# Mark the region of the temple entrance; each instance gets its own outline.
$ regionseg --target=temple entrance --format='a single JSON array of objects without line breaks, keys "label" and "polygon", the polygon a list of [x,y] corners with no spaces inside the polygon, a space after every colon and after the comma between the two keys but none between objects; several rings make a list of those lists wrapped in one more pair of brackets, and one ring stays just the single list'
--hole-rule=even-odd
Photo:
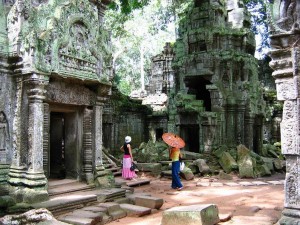
[{"label": "temple entrance", "polygon": [[83,126],[80,126],[80,118],[77,111],[73,112],[50,112],[50,137],[49,160],[49,165],[48,170],[49,178],[56,179],[63,179],[67,178],[72,179],[79,179],[81,162],[80,164],[80,144],[82,139],[82,135],[80,135],[80,128]]},{"label": "temple entrance", "polygon": [[192,152],[199,153],[199,125],[193,124],[189,124],[191,125],[181,125],[180,128],[180,135],[184,140],[186,144],[184,148],[184,150]]},{"label": "temple entrance", "polygon": [[66,178],[65,159],[65,148],[64,144],[65,140],[64,114],[62,113],[51,113],[51,115],[50,122],[51,120],[50,129],[50,178],[58,178],[62,179]]}]

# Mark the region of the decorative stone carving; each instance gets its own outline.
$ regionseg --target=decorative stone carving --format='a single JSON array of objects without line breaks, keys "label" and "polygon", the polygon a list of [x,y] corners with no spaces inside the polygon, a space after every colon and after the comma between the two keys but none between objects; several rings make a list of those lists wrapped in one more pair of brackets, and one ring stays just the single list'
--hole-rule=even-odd
[{"label": "decorative stone carving", "polygon": [[75,84],[72,84],[56,81],[53,82],[52,83],[51,81],[47,87],[46,99],[51,102],[55,102],[67,104],[84,105],[91,105],[95,103],[96,101],[96,94],[83,86]]},{"label": "decorative stone carving", "polygon": [[4,112],[0,112],[0,164],[4,164],[7,163],[7,150],[9,138],[8,127],[8,122],[6,119]]}]

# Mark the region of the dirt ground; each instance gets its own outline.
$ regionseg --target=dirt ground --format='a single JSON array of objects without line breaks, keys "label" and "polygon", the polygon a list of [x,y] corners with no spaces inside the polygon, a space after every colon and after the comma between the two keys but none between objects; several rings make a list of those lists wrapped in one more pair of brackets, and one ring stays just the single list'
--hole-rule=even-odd
[{"label": "dirt ground", "polygon": [[[231,218],[225,222],[217,223],[221,225],[268,225],[275,224],[281,216],[284,200],[284,184],[279,184],[258,185],[244,186],[240,185],[231,187],[233,186],[224,185],[227,182],[235,182],[233,183],[260,181],[264,182],[269,181],[283,181],[285,174],[276,174],[270,177],[254,179],[240,179],[234,176],[232,180],[221,180],[216,177],[195,177],[194,180],[188,181],[181,179],[185,189],[178,191],[170,189],[171,180],[168,178],[153,178],[146,174],[140,172],[139,177],[144,177],[151,178],[151,184],[133,188],[135,193],[148,193],[152,196],[163,198],[164,202],[163,206],[158,210],[147,216],[139,217],[126,217],[110,223],[110,225],[160,225],[163,211],[172,207],[199,204],[217,204],[220,219],[228,217]],[[207,182],[211,185],[204,188],[198,184]],[[218,186],[221,182],[223,186]]]}]

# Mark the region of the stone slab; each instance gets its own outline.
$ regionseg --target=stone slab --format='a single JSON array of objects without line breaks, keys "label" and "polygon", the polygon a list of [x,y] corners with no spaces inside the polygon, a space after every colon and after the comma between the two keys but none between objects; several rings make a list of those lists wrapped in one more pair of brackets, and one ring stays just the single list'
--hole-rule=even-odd
[{"label": "stone slab", "polygon": [[245,186],[251,186],[255,185],[251,182],[245,182],[247,181],[243,182],[239,182],[240,185]]},{"label": "stone slab", "polygon": [[135,205],[141,206],[153,209],[160,209],[164,202],[165,201],[161,198],[154,197],[150,196],[139,196],[135,198]]},{"label": "stone slab", "polygon": [[68,215],[64,217],[59,219],[60,221],[71,224],[76,225],[95,225],[100,222],[100,220],[98,221],[90,218],[86,218],[80,217],[80,215],[76,217],[77,216],[74,216]]},{"label": "stone slab", "polygon": [[261,181],[253,181],[252,183],[255,185],[268,185],[268,183]]},{"label": "stone slab", "polygon": [[266,181],[269,183],[274,185],[278,185],[283,184],[279,181]]},{"label": "stone slab", "polygon": [[120,204],[120,207],[124,210],[126,211],[128,217],[129,216],[136,217],[140,217],[142,216],[151,214],[151,208],[129,204]]},{"label": "stone slab", "polygon": [[227,182],[223,184],[231,187],[237,186],[240,186],[240,184],[233,182]]},{"label": "stone slab", "polygon": [[219,187],[223,186],[223,183],[217,182],[212,182],[211,185],[213,187]]},{"label": "stone slab", "polygon": [[142,180],[130,181],[126,183],[127,185],[127,186],[131,187],[135,186],[139,186],[143,185],[150,184],[151,179],[150,181],[150,179],[140,179]]},{"label": "stone slab", "polygon": [[102,212],[98,212],[86,211],[81,209],[73,211],[71,214],[68,215],[73,216],[80,216],[82,218],[89,218],[94,219],[98,221],[102,221],[103,215],[103,213]]},{"label": "stone slab", "polygon": [[210,183],[209,182],[199,182],[195,185],[198,186],[206,187],[210,186]]},{"label": "stone slab", "polygon": [[109,213],[109,217],[110,215],[113,221],[116,220],[123,218],[127,216],[127,212],[121,208],[119,210],[113,211]]},{"label": "stone slab", "polygon": [[216,224],[220,221],[219,216],[219,214],[217,206],[213,204],[198,204],[200,205],[181,206],[172,208],[165,211],[163,213],[161,225],[212,225]]}]

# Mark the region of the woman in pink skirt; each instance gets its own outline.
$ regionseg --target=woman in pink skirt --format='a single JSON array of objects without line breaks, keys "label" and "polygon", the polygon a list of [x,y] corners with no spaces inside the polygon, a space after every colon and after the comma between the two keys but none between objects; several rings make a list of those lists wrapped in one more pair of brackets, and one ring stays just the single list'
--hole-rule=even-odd
[{"label": "woman in pink skirt", "polygon": [[123,160],[122,177],[122,178],[131,180],[137,176],[135,172],[136,171],[131,171],[130,168],[132,164],[133,160],[132,152],[130,142],[131,142],[131,138],[130,136],[126,136],[124,145],[120,148],[124,153]]}]

